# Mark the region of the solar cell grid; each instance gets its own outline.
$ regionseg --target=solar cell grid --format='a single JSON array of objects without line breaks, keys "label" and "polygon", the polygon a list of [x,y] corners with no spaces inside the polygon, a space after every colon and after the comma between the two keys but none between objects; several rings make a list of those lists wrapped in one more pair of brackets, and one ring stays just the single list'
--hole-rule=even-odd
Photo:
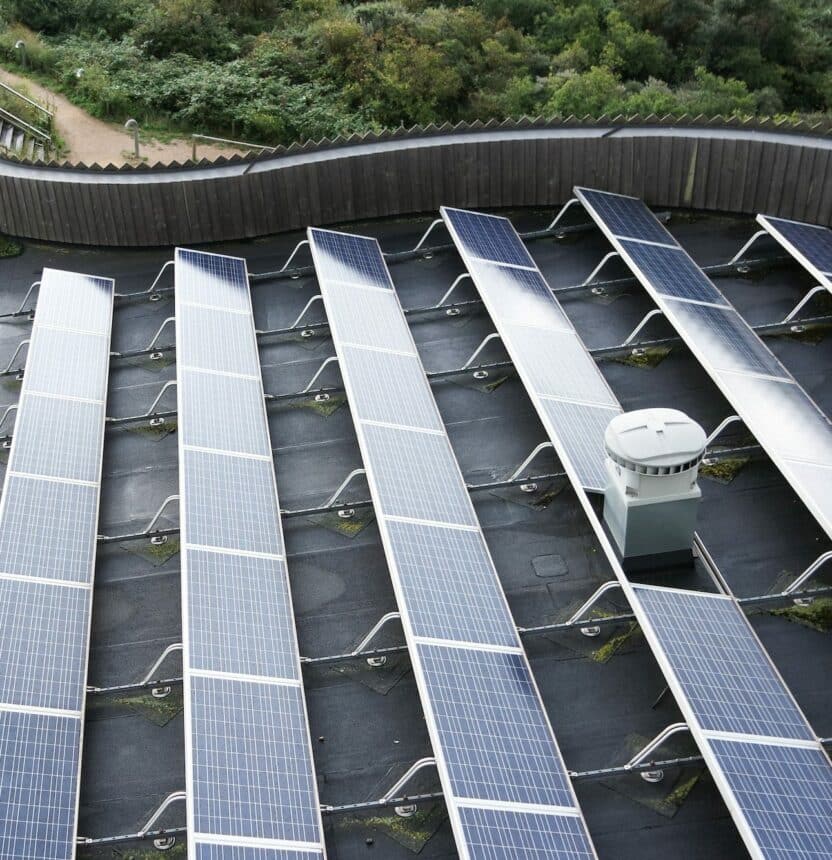
[{"label": "solar cell grid", "polygon": [[461,798],[570,807],[575,805],[570,785],[527,666],[521,654],[467,649],[418,643],[416,646],[454,795]]},{"label": "solar cell grid", "polygon": [[36,324],[97,333],[105,336],[110,329],[113,295],[113,282],[108,279],[44,268],[38,293],[36,309]]},{"label": "solar cell grid", "polygon": [[458,810],[469,845],[470,860],[574,860],[582,858],[589,860],[595,856],[586,834],[581,818],[575,815],[550,815],[538,813],[464,806]]},{"label": "solar cell grid", "polygon": [[323,856],[321,851],[311,851],[275,848],[267,848],[237,845],[222,845],[206,843],[196,843],[196,860],[319,860]]},{"label": "solar cell grid", "polygon": [[331,331],[343,342],[384,349],[396,350],[410,353],[414,351],[411,336],[394,293],[350,286],[329,282],[325,294],[325,301]]},{"label": "solar cell grid", "polygon": [[299,686],[191,676],[190,683],[192,734],[194,832],[198,833],[315,843],[320,840],[316,786],[314,781],[302,690]]},{"label": "solar cell grid", "polygon": [[735,310],[676,301],[671,299],[667,304],[667,312],[671,314],[685,341],[695,343],[715,368],[739,372],[781,377],[785,375],[783,366]]},{"label": "solar cell grid", "polygon": [[523,244],[517,241],[517,235],[509,220],[502,217],[446,207],[441,207],[443,216],[458,238],[465,252],[474,258],[534,268],[536,265]]},{"label": "solar cell grid", "polygon": [[98,480],[101,467],[101,446],[104,430],[104,404],[100,403],[45,397],[27,392],[22,399],[15,425],[15,442],[10,462],[10,470],[19,472],[94,482]]},{"label": "solar cell grid", "polygon": [[617,401],[600,372],[594,360],[587,352],[578,336],[572,332],[550,331],[505,323],[500,316],[500,329],[506,342],[517,356],[517,370],[534,394],[545,396],[556,396],[566,400],[579,401],[617,406]]},{"label": "solar cell grid", "polygon": [[191,668],[257,676],[298,679],[294,624],[289,597],[285,562],[279,560],[190,549],[188,553],[189,663]]},{"label": "solar cell grid", "polygon": [[77,717],[64,717],[0,710],[0,846],[0,858],[37,858],[41,860],[69,860],[74,855],[76,799],[81,729],[81,719]]},{"label": "solar cell grid", "polygon": [[243,259],[178,248],[175,255],[176,291],[179,302],[193,302],[231,310],[248,312],[250,307],[250,293],[245,261]]},{"label": "solar cell grid", "polygon": [[62,586],[0,577],[0,703],[74,711],[81,711],[83,699],[83,681],[86,670],[87,645],[86,640],[91,608],[91,593],[89,589]]},{"label": "solar cell grid", "polygon": [[187,525],[187,542],[192,545],[209,546],[282,556],[283,548],[278,526],[279,511],[274,486],[272,461],[190,450],[184,450],[185,503],[183,512]]},{"label": "solar cell grid", "polygon": [[539,272],[508,267],[474,260],[471,264],[471,271],[476,277],[476,283],[481,293],[498,307],[505,321],[546,329],[573,331],[571,323],[552,293],[551,289]]},{"label": "solar cell grid", "polygon": [[719,372],[718,379],[727,390],[729,398],[748,427],[766,449],[774,452],[774,456],[832,466],[832,425],[800,387],[793,383],[764,379],[726,372]]},{"label": "solar cell grid", "polygon": [[357,418],[425,429],[441,430],[443,426],[431,393],[423,383],[424,371],[418,356],[407,356],[345,346],[341,350],[345,360],[349,365],[349,374],[351,381],[350,404]]},{"label": "solar cell grid", "polygon": [[635,266],[660,294],[688,300],[705,302],[728,307],[725,299],[702,271],[682,249],[660,247],[622,240],[620,244]]},{"label": "solar cell grid", "polygon": [[832,767],[823,749],[753,743],[711,738],[708,742],[727,781],[736,797],[745,819],[767,860],[824,860],[832,854]]},{"label": "solar cell grid", "polygon": [[182,389],[180,401],[183,441],[186,445],[265,456],[271,453],[260,380],[232,377],[183,368],[179,372]]},{"label": "solar cell grid", "polygon": [[540,403],[544,424],[551,438],[557,441],[557,447],[562,450],[562,458],[568,459],[576,471],[581,485],[586,489],[600,492],[606,488],[607,475],[604,463],[604,436],[608,425],[614,416],[620,413],[620,407],[613,408],[589,405],[554,399],[542,398]]},{"label": "solar cell grid", "polygon": [[376,240],[372,238],[317,229],[312,228],[309,232],[315,237],[313,248],[316,266],[321,276],[333,281],[392,290],[393,286]]},{"label": "solar cell grid", "polygon": [[247,315],[189,305],[177,317],[177,359],[183,366],[256,377],[261,373],[257,350],[248,347],[253,336],[251,318]]},{"label": "solar cell grid", "polygon": [[60,396],[86,398],[100,401],[105,399],[107,374],[109,362],[109,351],[106,336],[52,329],[40,329],[36,327],[27,358],[24,375],[27,390]]},{"label": "solar cell grid", "polygon": [[2,503],[2,526],[0,530],[0,572],[43,578],[89,583],[92,578],[97,520],[96,516],[98,489],[94,486],[30,478],[7,474]]},{"label": "solar cell grid", "polygon": [[776,673],[739,607],[730,599],[669,589],[654,589],[632,586],[636,595],[700,725],[705,730],[799,739],[812,739],[814,735],[782,681]]},{"label": "solar cell grid", "polygon": [[417,636],[505,646],[519,645],[510,615],[482,535],[479,531],[466,531],[387,520],[385,527],[390,534],[391,550],[399,576],[413,633]]},{"label": "solar cell grid", "polygon": [[615,194],[585,188],[575,189],[580,195],[580,199],[595,210],[608,226],[615,236],[671,245],[679,245],[673,237],[655,217],[648,207],[638,198]]},{"label": "solar cell grid", "polygon": [[[376,485],[378,510],[385,515],[472,526],[476,526],[477,522],[467,489],[458,477],[458,467],[447,438],[443,435],[365,424],[362,429],[367,453],[367,467]],[[449,474],[456,477],[451,483],[448,479]]]},{"label": "solar cell grid", "polygon": [[768,216],[758,216],[758,220],[765,227],[774,229],[769,231],[777,238],[781,237],[814,268],[827,275],[832,274],[832,231],[825,227]]}]

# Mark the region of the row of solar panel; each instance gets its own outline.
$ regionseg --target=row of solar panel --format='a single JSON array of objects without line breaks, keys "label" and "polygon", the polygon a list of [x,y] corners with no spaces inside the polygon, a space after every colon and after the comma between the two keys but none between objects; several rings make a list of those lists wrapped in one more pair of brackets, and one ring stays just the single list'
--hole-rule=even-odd
[{"label": "row of solar panel", "polygon": [[[176,249],[177,388],[182,482],[183,630],[187,709],[186,746],[190,753],[186,776],[190,856],[198,858],[321,858],[323,854],[321,823],[279,512],[267,419],[245,262],[240,259]],[[257,849],[242,843],[250,838],[267,842]]]},{"label": "row of solar panel", "polygon": [[0,799],[0,856],[15,860],[37,857],[46,860],[67,860],[74,856],[83,707],[85,697],[95,552],[114,286],[111,280],[46,269],[42,277],[0,510]]},{"label": "row of solar panel", "polygon": [[[637,214],[641,225],[652,219],[651,237],[657,229],[671,236],[641,200],[577,187],[574,193],[604,232],[743,420],[824,529],[832,538],[832,424],[783,366],[689,256],[683,251],[628,241],[621,233],[620,209],[624,200],[630,218]],[[704,301],[710,305],[691,304]]]},{"label": "row of solar panel", "polygon": [[[461,855],[474,860],[510,857],[594,857],[588,836],[477,519],[407,325],[375,240],[311,229],[309,237],[318,278],[355,425],[423,702]],[[365,272],[376,272],[374,285],[369,284]],[[492,809],[491,804],[507,804],[507,809]]]},{"label": "row of solar panel", "polygon": [[544,421],[555,420],[572,429],[559,435],[559,444],[584,488],[598,491],[604,490],[606,480],[602,457],[604,433],[609,422],[622,409],[524,245],[508,219],[442,206],[441,213],[485,305],[497,324],[502,341]]}]

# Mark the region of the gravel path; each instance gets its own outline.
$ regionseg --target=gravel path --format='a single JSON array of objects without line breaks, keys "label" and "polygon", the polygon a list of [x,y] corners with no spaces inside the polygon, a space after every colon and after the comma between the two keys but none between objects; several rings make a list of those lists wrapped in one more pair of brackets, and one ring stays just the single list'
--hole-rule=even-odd
[{"label": "gravel path", "polygon": [[[23,88],[33,98],[55,109],[55,123],[59,134],[69,149],[67,158],[73,162],[123,165],[132,161],[133,137],[119,125],[96,119],[64,97],[47,89],[35,82],[0,68],[0,79],[15,88]],[[188,160],[193,152],[190,140],[175,140],[168,143],[153,141],[139,145],[141,156],[151,165],[158,162],[166,163]],[[212,159],[220,155],[229,156],[240,150],[199,144],[197,156]]]}]

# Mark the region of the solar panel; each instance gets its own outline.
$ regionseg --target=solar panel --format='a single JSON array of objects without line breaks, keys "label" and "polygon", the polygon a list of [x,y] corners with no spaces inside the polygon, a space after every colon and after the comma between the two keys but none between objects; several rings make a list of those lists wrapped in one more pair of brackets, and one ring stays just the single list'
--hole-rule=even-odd
[{"label": "solar panel", "polygon": [[679,246],[674,238],[654,216],[650,209],[639,198],[590,189],[581,189],[581,198],[585,205],[592,208],[610,227],[613,232],[620,237],[672,246]]},{"label": "solar panel", "polygon": [[392,289],[393,285],[376,240],[372,238],[317,229],[316,237],[317,263],[322,274],[328,281],[379,288]]},{"label": "solar panel", "polygon": [[110,280],[47,269],[43,273],[0,509],[0,856],[6,860],[73,860],[75,853],[82,719],[85,699],[95,553],[114,283]]},{"label": "solar panel", "polygon": [[[349,236],[309,229],[308,236],[373,499],[423,705],[460,854],[469,860],[530,857],[529,844],[563,849],[562,857],[595,857],[594,852],[466,488],[395,292],[387,287],[345,286],[339,279],[343,259],[355,268],[375,271],[385,263],[375,242],[356,245]],[[499,837],[487,833],[473,820],[464,825],[468,804],[487,805],[496,801],[507,807]],[[481,253],[490,254],[506,237],[496,230],[478,245]],[[559,815],[542,814],[538,820],[524,817],[530,803],[544,813],[561,813],[570,818],[568,834]],[[523,277],[517,282],[533,292],[540,288]],[[355,262],[357,248],[373,259]]]},{"label": "solar panel", "polygon": [[[733,313],[730,304],[684,251],[641,245],[624,240],[591,204],[587,189],[575,188],[575,194],[624,259],[718,387],[828,535],[832,538],[832,494],[817,475],[824,474],[791,462],[796,461],[813,464],[823,470],[832,468],[832,424],[739,315]],[[724,314],[715,308],[692,308],[689,301],[704,301],[725,309]],[[682,297],[688,303],[671,300]]]},{"label": "solar panel", "polygon": [[187,815],[190,860],[321,860],[324,856],[323,835],[297,644],[255,330],[245,262],[241,259],[176,249],[177,392],[178,398],[185,694]]},{"label": "solar panel", "polygon": [[[602,491],[606,484],[603,437],[608,423],[621,409],[618,402],[539,271],[529,256],[531,270],[510,268],[506,263],[529,253],[508,219],[475,212],[442,207],[442,216],[478,290],[507,351],[565,467],[574,470],[581,485],[588,490]],[[476,260],[476,247],[496,233],[501,237],[500,254],[493,263],[485,264]]]},{"label": "solar panel", "polygon": [[825,227],[764,215],[757,215],[757,220],[765,230],[805,268],[816,277],[821,284],[832,290],[832,231]]},{"label": "solar panel", "polygon": [[724,778],[737,800],[738,808],[746,826],[760,849],[760,855],[768,860],[792,860],[796,858],[827,859],[832,853],[832,771],[827,753],[819,747],[786,746],[713,737],[707,742]]},{"label": "solar panel", "polygon": [[479,213],[442,206],[442,213],[446,223],[453,225],[452,236],[468,258],[497,262],[507,265],[520,266],[536,271],[536,265],[522,242],[516,242],[516,233],[508,219],[495,217],[484,220]]}]

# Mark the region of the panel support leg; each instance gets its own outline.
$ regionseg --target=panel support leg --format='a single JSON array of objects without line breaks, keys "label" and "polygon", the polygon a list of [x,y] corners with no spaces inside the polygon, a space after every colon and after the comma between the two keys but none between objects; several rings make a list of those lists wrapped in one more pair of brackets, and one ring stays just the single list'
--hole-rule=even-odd
[{"label": "panel support leg", "polygon": [[827,288],[823,285],[817,285],[809,290],[806,294],[788,314],[783,318],[782,323],[786,323],[791,322],[811,299],[816,295],[827,291]]},{"label": "panel support leg", "polygon": [[[432,757],[425,757],[415,762],[405,773],[385,794],[379,801],[383,803],[388,803],[391,799],[396,798],[398,794],[413,778],[418,773],[422,770],[429,767],[435,767],[437,761]],[[415,812],[417,807],[413,804],[407,804],[394,807],[394,810],[398,816],[406,818],[411,817]],[[402,799],[407,799],[406,794]]]},{"label": "panel support leg", "polygon": [[580,286],[590,286],[592,283],[607,264],[612,260],[621,257],[617,251],[612,251],[607,253],[591,272],[582,282]]},{"label": "panel support leg", "polygon": [[[357,468],[348,474],[348,475],[322,507],[327,508],[333,506],[341,495],[352,481],[359,476],[366,475],[366,470],[363,468]],[[338,515],[345,519],[353,516],[354,512],[351,508],[347,507],[338,511]]]},{"label": "panel support leg", "polygon": [[[623,767],[628,770],[634,767],[643,763],[646,758],[672,736],[681,732],[686,732],[690,730],[685,722],[671,724],[663,730],[628,762]],[[663,770],[641,771],[641,778],[648,782],[653,783],[661,781],[664,776]]]},{"label": "panel support leg", "polygon": [[11,372],[15,360],[23,348],[28,346],[30,343],[30,339],[25,339],[20,341],[11,357],[7,366],[3,369],[2,373],[7,374]]},{"label": "panel support leg", "polygon": [[569,210],[580,202],[577,198],[572,198],[566,202],[556,215],[552,222],[548,226],[545,232],[553,230],[568,210]]},{"label": "panel support leg", "polygon": [[[32,283],[29,287],[25,295],[23,300],[15,313],[17,315],[24,313],[27,304],[33,292],[40,287],[41,281],[38,280]],[[30,319],[32,319],[35,312],[34,308],[29,311]]]},{"label": "panel support leg", "polygon": [[[621,583],[617,580],[613,580],[602,584],[578,610],[567,620],[566,624],[574,624],[583,619],[590,620],[587,616],[588,612],[597,602],[600,598],[610,591],[621,587]],[[601,626],[589,625],[584,627],[579,628],[583,635],[591,638],[599,635],[601,631]]]},{"label": "panel support leg", "polygon": [[[171,654],[183,651],[183,643],[173,643],[166,648],[153,664],[140,682],[143,686],[147,685],[157,677],[157,673],[160,667]],[[171,693],[171,686],[152,687],[151,694],[154,698],[160,699],[164,698]]]},{"label": "panel support leg", "polygon": [[[769,235],[767,231],[763,229],[756,232],[752,236],[729,261],[729,265],[736,265],[747,253],[756,242],[761,238]],[[738,271],[743,272],[743,266],[737,265]]]},{"label": "panel support leg", "polygon": [[[549,449],[554,449],[553,444],[548,440],[537,445],[515,470],[509,478],[510,482],[515,481],[523,474],[542,451]],[[522,484],[519,488],[524,492],[533,492],[537,490],[537,483],[533,483]]]},{"label": "panel support leg", "polygon": [[498,339],[502,336],[497,332],[493,332],[485,337],[466,362],[462,366],[462,370],[468,369],[490,341]]},{"label": "panel support leg", "polygon": [[306,394],[311,390],[314,384],[324,371],[329,364],[338,362],[338,356],[330,356],[324,360],[306,386],[302,389],[301,394]]},{"label": "panel support leg", "polygon": [[437,218],[429,226],[412,250],[411,253],[418,251],[422,248],[431,234],[437,226],[445,224],[442,218]]},{"label": "panel support leg", "polygon": [[[384,615],[379,620],[355,648],[351,653],[356,656],[366,650],[371,643],[385,626],[391,622],[400,620],[401,616],[397,610]],[[387,662],[387,656],[381,655],[366,658],[367,664],[373,668],[378,668],[384,666]]]},{"label": "panel support leg", "polygon": [[626,346],[631,344],[644,328],[649,321],[657,316],[663,316],[663,310],[656,308],[646,314],[625,340],[622,345]]},{"label": "panel support leg", "polygon": [[459,284],[465,280],[470,279],[471,277],[470,273],[466,272],[457,277],[446,292],[434,307],[439,308],[446,304],[448,300]]},{"label": "panel support leg", "polygon": [[289,328],[293,329],[298,327],[310,308],[317,302],[322,302],[322,294],[315,294],[306,304],[298,316]]},{"label": "panel support leg", "polygon": [[[144,351],[149,351],[154,349],[157,345],[159,339],[166,328],[173,323],[175,323],[175,316],[170,316],[164,320]],[[161,360],[162,354],[161,350],[156,352],[151,352],[149,356],[150,360]]]},{"label": "panel support leg", "polygon": [[[2,427],[8,417],[12,412],[16,412],[18,408],[18,404],[12,404],[7,407],[0,418],[0,429]],[[10,437],[10,434],[7,434],[7,439],[3,442],[6,447]]]},{"label": "panel support leg", "polygon": [[738,415],[730,415],[719,424],[706,439],[706,451],[729,425],[743,421]]},{"label": "panel support leg", "polygon": [[[784,594],[793,594],[801,589],[809,579],[811,579],[823,565],[832,560],[832,551],[828,551],[819,556],[813,563],[808,566],[800,576],[783,591]],[[807,598],[794,597],[794,603],[797,605],[808,605],[815,599],[811,597]]]},{"label": "panel support leg", "polygon": [[[289,256],[282,268],[277,271],[280,273],[286,272],[297,254],[302,247],[310,245],[308,239],[304,239],[297,244]],[[296,280],[300,275],[296,274],[291,277]]]}]

